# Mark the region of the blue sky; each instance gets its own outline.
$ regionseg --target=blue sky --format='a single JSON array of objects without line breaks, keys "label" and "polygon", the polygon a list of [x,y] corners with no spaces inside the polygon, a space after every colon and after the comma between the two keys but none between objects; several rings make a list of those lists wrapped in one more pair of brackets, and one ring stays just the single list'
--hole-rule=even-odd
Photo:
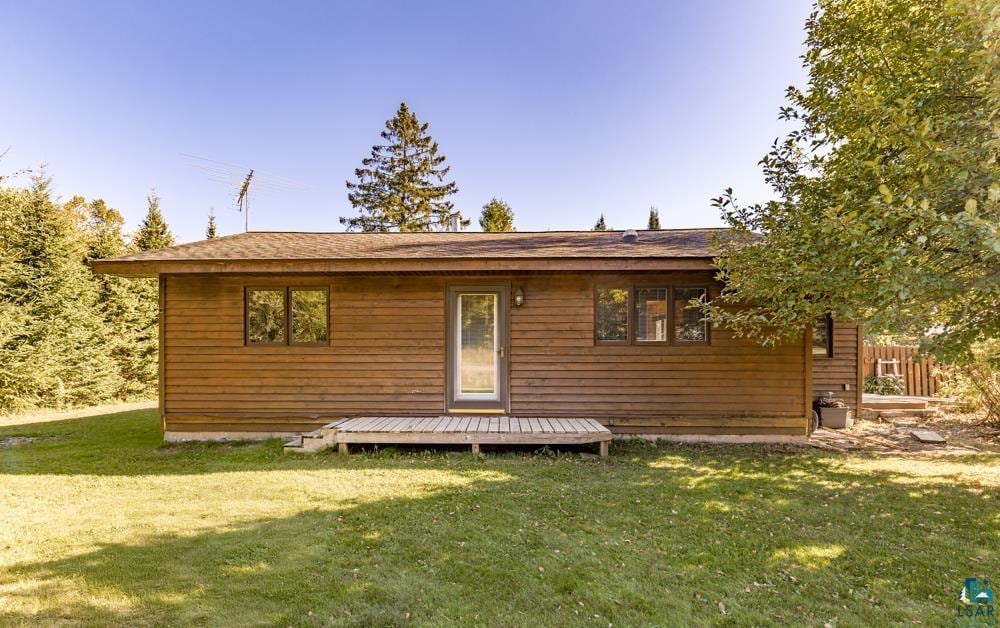
[{"label": "blue sky", "polygon": [[296,189],[262,192],[251,199],[251,230],[341,230],[337,217],[351,214],[344,185],[403,99],[431,127],[459,185],[455,206],[474,219],[492,195],[511,203],[519,230],[588,229],[602,212],[614,228],[644,227],[650,205],[658,206],[664,227],[717,226],[721,222],[709,199],[731,185],[745,201],[770,198],[756,162],[786,127],[775,118],[787,84],[802,84],[802,28],[810,4],[783,0],[678,2],[400,2],[89,2],[5,3],[0,48],[5,93],[0,99],[0,148],[13,147],[0,166],[3,171],[46,163],[58,194],[105,198],[134,227],[144,214],[146,193],[155,185],[169,223],[180,241],[202,239],[208,210],[214,206],[222,234],[242,231],[244,218],[234,209],[232,190],[192,165],[185,153],[239,165],[298,182]]}]

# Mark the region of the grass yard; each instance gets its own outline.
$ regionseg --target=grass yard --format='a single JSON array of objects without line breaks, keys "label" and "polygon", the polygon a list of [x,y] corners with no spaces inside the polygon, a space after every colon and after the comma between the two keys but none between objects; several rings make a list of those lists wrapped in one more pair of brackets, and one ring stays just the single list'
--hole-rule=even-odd
[{"label": "grass yard", "polygon": [[0,423],[0,624],[263,625],[735,625],[796,624],[816,625],[953,624],[957,597],[965,577],[986,576],[1000,583],[1000,455],[984,453],[935,458],[842,456],[816,451],[614,443],[607,464],[568,455],[491,454],[483,459],[456,453],[288,456],[278,443],[161,445],[155,410],[135,410],[86,417]]}]

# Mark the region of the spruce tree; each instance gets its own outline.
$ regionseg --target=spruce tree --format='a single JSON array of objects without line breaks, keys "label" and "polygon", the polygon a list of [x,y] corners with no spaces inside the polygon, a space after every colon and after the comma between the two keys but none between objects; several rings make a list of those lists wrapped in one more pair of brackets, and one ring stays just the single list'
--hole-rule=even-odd
[{"label": "spruce tree", "polygon": [[[156,381],[156,367],[159,333],[158,329],[159,315],[158,295],[159,285],[157,279],[136,279],[132,285],[138,300],[137,306],[135,330],[136,361],[144,369],[138,376],[141,381]],[[160,199],[152,190],[147,199],[148,206],[147,215],[132,239],[131,248],[140,251],[157,249],[173,245],[174,239],[159,208]]]},{"label": "spruce tree", "polygon": [[445,156],[439,154],[439,146],[427,132],[429,124],[420,122],[403,102],[394,117],[386,122],[386,129],[380,133],[384,143],[373,146],[370,157],[363,159],[361,168],[355,170],[356,181],[347,181],[348,200],[359,215],[354,217],[341,217],[340,222],[350,231],[379,232],[444,230],[448,228],[452,215],[458,215],[461,225],[466,226],[470,222],[454,211],[453,203],[447,198],[459,191],[454,181],[446,181],[451,166],[444,166]]},{"label": "spruce tree", "polygon": [[[38,174],[28,190],[0,190],[0,215],[4,224],[0,245],[3,255],[0,265],[0,310],[4,315],[0,328],[0,409],[11,410],[45,406],[56,407],[97,403],[111,399],[120,386],[118,371],[108,351],[109,337],[96,307],[96,284],[83,263],[86,252],[86,240],[75,206],[59,204],[52,200],[49,178]],[[12,320],[5,316],[11,310],[17,314]]]},{"label": "spruce tree", "polygon": [[216,219],[214,211],[214,208],[210,210],[208,217],[208,221],[206,229],[206,239],[214,239],[217,237],[216,224]]},{"label": "spruce tree", "polygon": [[159,208],[160,199],[153,189],[147,197],[148,206],[147,213],[133,240],[134,249],[142,251],[158,249],[174,245],[174,238]]},{"label": "spruce tree", "polygon": [[494,197],[488,203],[483,206],[482,212],[479,223],[484,232],[506,232],[515,231],[513,224],[513,211],[509,204]]},{"label": "spruce tree", "polygon": [[602,213],[592,229],[594,231],[606,231],[610,230],[605,221],[605,219]]},{"label": "spruce tree", "polygon": [[650,209],[647,227],[648,230],[660,230],[661,228],[659,216],[658,209],[652,206],[651,205]]},{"label": "spruce tree", "polygon": [[15,245],[19,240],[17,231],[23,221],[20,214],[29,201],[27,191],[13,188],[0,188],[0,366],[0,411],[9,411],[37,405],[38,391],[41,387],[39,372],[32,367],[33,352],[28,344],[29,332],[28,323],[30,319],[27,310],[21,306],[22,299],[14,297],[14,289],[23,288],[23,277],[15,251]]},{"label": "spruce tree", "polygon": [[[109,348],[118,368],[121,384],[116,396],[123,399],[149,397],[155,394],[158,372],[156,353],[150,351],[147,335],[149,310],[153,295],[146,280],[101,275],[96,277],[98,288],[97,306],[111,335]],[[85,205],[88,240],[87,266],[93,260],[113,257],[124,254],[128,249],[123,233],[125,221],[118,211],[107,206],[103,200],[97,199]]]}]

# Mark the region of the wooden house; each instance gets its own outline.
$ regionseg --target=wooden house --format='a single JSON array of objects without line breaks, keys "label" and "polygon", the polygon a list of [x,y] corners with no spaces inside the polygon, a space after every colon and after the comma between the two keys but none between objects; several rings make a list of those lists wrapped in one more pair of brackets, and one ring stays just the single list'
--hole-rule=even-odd
[{"label": "wooden house", "polygon": [[830,390],[856,408],[860,398],[861,335],[855,324],[825,320],[795,343],[769,349],[704,322],[688,301],[719,294],[711,252],[714,229],[631,231],[550,232],[322,233],[252,232],[94,262],[95,272],[160,280],[160,408],[165,439],[270,437],[304,433],[345,417],[428,417],[577,418],[593,420],[615,435],[689,435],[769,439],[809,434],[814,398]]}]

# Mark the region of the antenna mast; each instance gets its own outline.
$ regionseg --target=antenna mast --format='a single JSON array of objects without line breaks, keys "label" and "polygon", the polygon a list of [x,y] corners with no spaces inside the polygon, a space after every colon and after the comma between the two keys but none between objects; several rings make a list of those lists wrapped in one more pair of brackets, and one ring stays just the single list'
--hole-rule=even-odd
[{"label": "antenna mast", "polygon": [[282,193],[309,189],[309,187],[290,179],[273,175],[245,165],[233,164],[185,153],[181,153],[191,166],[205,172],[210,180],[227,186],[234,195],[230,197],[234,202],[236,210],[244,213],[244,229],[249,232],[249,194],[252,185],[255,194]]},{"label": "antenna mast", "polygon": [[244,213],[245,219],[245,231],[249,231],[249,188],[254,174],[254,170],[250,169],[241,186],[237,200],[237,204],[240,210]]}]

